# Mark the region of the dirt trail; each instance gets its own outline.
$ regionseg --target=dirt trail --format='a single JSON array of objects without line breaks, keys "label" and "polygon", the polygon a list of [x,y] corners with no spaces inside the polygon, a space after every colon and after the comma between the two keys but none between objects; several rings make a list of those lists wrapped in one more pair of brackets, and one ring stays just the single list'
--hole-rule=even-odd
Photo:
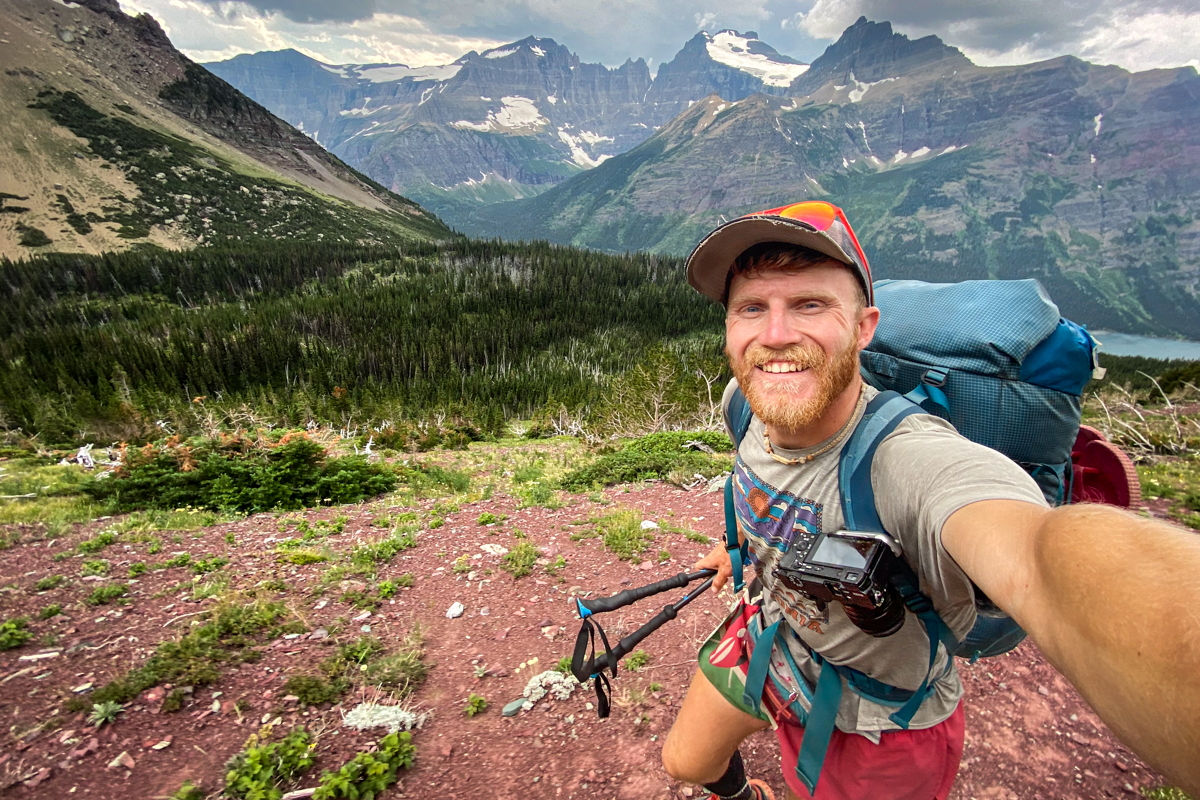
[{"label": "dirt trail", "polygon": [[[605,595],[685,570],[708,546],[659,529],[653,548],[670,552],[665,562],[635,567],[607,553],[599,539],[570,540],[579,523],[624,505],[659,520],[718,538],[722,529],[720,495],[652,483],[606,491],[601,502],[571,495],[561,509],[521,508],[507,495],[469,504],[446,516],[444,526],[419,534],[419,546],[396,556],[380,573],[379,580],[412,573],[416,581],[369,616],[338,598],[355,584],[336,586],[319,598],[312,594],[328,564],[281,567],[273,550],[281,534],[278,515],[265,514],[188,533],[150,558],[143,544],[115,544],[100,554],[122,576],[131,562],[164,559],[177,551],[232,559],[222,572],[244,590],[272,578],[286,581],[285,600],[310,630],[327,629],[331,636],[283,638],[264,644],[259,661],[227,669],[217,684],[197,689],[178,713],[158,713],[162,693],[133,701],[116,723],[95,731],[79,715],[62,711],[64,700],[85,683],[98,687],[144,661],[156,644],[187,628],[205,603],[182,602],[177,591],[162,593],[192,576],[185,568],[149,571],[133,585],[129,604],[92,607],[80,602],[100,582],[79,579],[79,559],[55,563],[52,556],[105,528],[109,521],[90,522],[71,538],[40,542],[32,534],[0,556],[0,618],[28,615],[35,639],[0,655],[0,710],[10,731],[0,753],[0,777],[12,798],[148,798],[169,796],[188,778],[212,792],[221,787],[222,765],[266,719],[281,718],[283,730],[302,725],[319,735],[318,764],[298,786],[314,786],[321,769],[336,768],[383,734],[382,729],[360,733],[341,725],[342,717],[362,696],[347,696],[341,706],[301,709],[280,691],[288,675],[314,670],[335,643],[366,632],[396,644],[419,622],[432,670],[414,700],[433,715],[414,736],[418,761],[385,796],[420,798],[677,798],[694,796],[691,789],[671,781],[660,767],[660,747],[692,674],[697,645],[716,624],[729,598],[708,594],[644,643],[651,662],[639,672],[623,671],[615,682],[616,706],[609,720],[596,719],[590,690],[578,689],[566,700],[545,699],[513,718],[501,717],[501,707],[521,694],[530,676],[550,668],[572,649],[576,626],[567,597],[572,587]],[[972,665],[959,662],[966,686],[967,746],[954,800],[1039,800],[1136,796],[1136,790],[1162,780],[1122,746],[1029,642],[1007,656]],[[483,545],[515,546],[518,528],[552,560],[562,555],[567,565],[556,578],[540,567],[520,581],[499,570],[500,556],[485,552]],[[340,550],[381,536],[370,521],[386,509],[380,503],[309,511],[307,519],[349,518],[334,545]],[[783,791],[776,743],[769,732],[752,737],[744,751],[751,771]],[[652,616],[664,603],[645,602],[605,622],[610,637],[622,635]],[[469,719],[462,710],[471,691],[488,698],[487,711]],[[63,587],[38,594],[36,580],[57,572],[72,577]],[[38,621],[37,612],[51,602],[63,605],[63,616]],[[509,516],[498,526],[476,524],[483,512]],[[466,555],[474,581],[452,569],[459,555]],[[457,600],[466,607],[461,618],[447,620],[446,609]],[[59,721],[42,731],[16,738],[57,715]],[[134,765],[107,767],[124,752]],[[59,655],[29,661],[42,650]]]}]

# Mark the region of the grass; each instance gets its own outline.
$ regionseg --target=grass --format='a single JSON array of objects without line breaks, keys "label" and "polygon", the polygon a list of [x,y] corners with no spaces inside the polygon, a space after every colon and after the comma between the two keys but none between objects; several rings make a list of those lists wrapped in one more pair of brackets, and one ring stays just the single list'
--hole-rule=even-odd
[{"label": "grass", "polygon": [[282,688],[284,695],[295,695],[304,706],[311,706],[336,702],[350,687],[349,682],[340,677],[329,679],[311,675],[297,675],[289,678]]},{"label": "grass", "polygon": [[35,586],[36,590],[40,592],[45,591],[49,591],[59,587],[65,582],[66,578],[62,575],[50,575],[38,580]]},{"label": "grass", "polygon": [[1152,788],[1142,788],[1141,792],[1147,800],[1192,800],[1192,798],[1182,790],[1175,787],[1164,786]]},{"label": "grass", "polygon": [[538,559],[541,555],[541,551],[529,541],[519,541],[511,550],[502,557],[500,567],[504,571],[509,572],[516,580],[530,574]]},{"label": "grass", "polygon": [[82,576],[106,576],[109,572],[110,568],[110,564],[107,560],[101,559],[95,559],[93,560],[86,560],[82,563],[81,572]]},{"label": "grass", "polygon": [[84,469],[74,466],[46,465],[35,459],[10,459],[3,462],[3,471],[0,475],[0,494],[16,496],[34,494],[34,498],[11,501],[0,503],[0,525],[33,524],[41,523],[48,532],[60,533],[69,525],[94,519],[105,513],[105,507],[84,494],[82,489],[94,479]]},{"label": "grass", "polygon": [[128,593],[128,585],[124,584],[109,584],[97,587],[84,601],[89,605],[97,606],[102,605],[107,605],[120,598],[125,597]]},{"label": "grass", "polygon": [[571,534],[571,539],[577,541],[588,538],[601,537],[606,549],[622,560],[627,560],[636,564],[641,562],[641,554],[651,546],[654,540],[653,533],[649,530],[643,530],[641,524],[643,517],[640,511],[632,509],[619,509],[596,520],[591,530]]},{"label": "grass", "polygon": [[76,546],[76,552],[83,554],[93,554],[97,553],[111,545],[116,543],[117,539],[116,533],[112,531],[107,530],[100,533],[92,539],[81,542]]},{"label": "grass", "polygon": [[1196,530],[1200,530],[1200,458],[1190,457],[1157,460],[1137,465],[1144,500],[1162,499],[1169,502],[1168,515],[1178,522]]},{"label": "grass", "polygon": [[[161,643],[145,664],[98,689],[90,696],[93,702],[112,701],[125,704],[153,686],[169,682],[179,685],[206,686],[219,680],[223,664],[253,661],[258,655],[246,647],[261,639],[271,639],[282,633],[303,630],[303,625],[291,619],[291,614],[282,603],[262,601],[241,602],[241,598],[227,596],[206,614],[207,621],[175,640]],[[72,710],[81,710],[82,701],[77,698],[67,705]]]}]

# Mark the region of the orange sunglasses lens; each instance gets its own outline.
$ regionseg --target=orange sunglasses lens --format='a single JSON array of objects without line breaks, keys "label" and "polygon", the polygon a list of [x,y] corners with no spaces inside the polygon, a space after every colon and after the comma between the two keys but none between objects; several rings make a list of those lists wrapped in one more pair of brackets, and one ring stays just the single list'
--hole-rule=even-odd
[{"label": "orange sunglasses lens", "polygon": [[804,202],[785,207],[779,212],[779,216],[793,219],[810,224],[819,231],[827,230],[835,219],[836,209],[832,205],[821,202]]}]

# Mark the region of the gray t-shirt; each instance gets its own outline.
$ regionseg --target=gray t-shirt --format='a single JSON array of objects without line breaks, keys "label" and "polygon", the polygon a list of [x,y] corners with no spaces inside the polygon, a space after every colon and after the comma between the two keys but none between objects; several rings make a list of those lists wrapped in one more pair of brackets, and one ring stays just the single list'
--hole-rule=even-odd
[{"label": "gray t-shirt", "polygon": [[[847,618],[839,602],[828,603],[823,610],[806,595],[781,584],[773,570],[801,528],[813,534],[844,529],[838,478],[839,457],[846,440],[806,464],[786,465],[772,458],[764,447],[764,424],[755,417],[739,448],[734,472],[735,506],[741,529],[749,543],[750,559],[764,586],[764,612],[768,624],[786,619],[788,649],[812,686],[820,671],[798,639],[834,663],[849,666],[889,685],[915,691],[926,677],[930,645],[922,623],[907,609],[902,628],[890,637],[876,638],[862,632]],[[973,584],[940,543],[942,526],[955,511],[977,501],[1006,498],[1046,506],[1042,492],[1024,470],[1005,456],[960,435],[950,424],[929,414],[908,416],[879,446],[870,469],[877,510],[884,528],[902,544],[905,558],[919,576],[921,588],[959,641],[975,624]],[[948,654],[941,645],[933,674],[942,676],[913,718],[910,729],[933,727],[951,715],[963,694],[961,682]],[[836,725],[845,732],[858,732],[877,742],[879,732],[899,728],[888,717],[897,707],[877,704],[844,687]],[[830,440],[803,450],[772,449],[780,457],[797,458],[822,450]],[[737,381],[731,381],[722,398],[726,425],[729,430],[728,406]],[[878,392],[866,386],[866,403]]]}]

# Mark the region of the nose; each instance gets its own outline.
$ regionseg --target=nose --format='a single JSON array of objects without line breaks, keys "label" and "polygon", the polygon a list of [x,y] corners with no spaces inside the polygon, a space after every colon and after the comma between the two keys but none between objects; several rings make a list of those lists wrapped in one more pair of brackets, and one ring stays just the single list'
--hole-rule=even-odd
[{"label": "nose", "polygon": [[799,343],[801,335],[784,309],[771,306],[767,311],[765,325],[758,338],[760,343],[766,347],[780,350]]}]

